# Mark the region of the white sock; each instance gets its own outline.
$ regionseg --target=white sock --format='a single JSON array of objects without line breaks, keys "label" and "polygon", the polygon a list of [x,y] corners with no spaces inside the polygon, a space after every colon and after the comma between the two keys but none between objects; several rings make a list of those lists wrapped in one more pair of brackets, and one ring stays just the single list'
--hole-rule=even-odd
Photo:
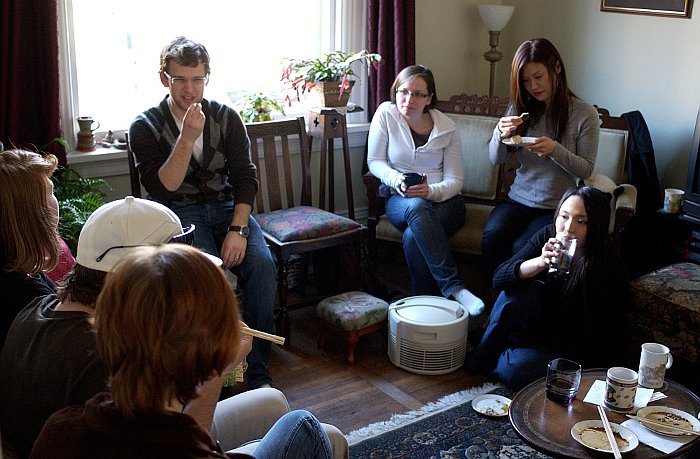
[{"label": "white sock", "polygon": [[467,289],[460,289],[454,296],[455,300],[466,308],[470,316],[477,316],[482,313],[485,307],[484,302],[473,294]]}]

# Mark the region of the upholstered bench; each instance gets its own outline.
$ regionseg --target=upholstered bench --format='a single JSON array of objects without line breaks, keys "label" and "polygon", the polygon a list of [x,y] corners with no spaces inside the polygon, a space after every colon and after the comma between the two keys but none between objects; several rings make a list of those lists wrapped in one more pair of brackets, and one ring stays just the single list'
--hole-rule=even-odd
[{"label": "upholstered bench", "polygon": [[388,303],[367,293],[359,291],[351,291],[326,298],[317,304],[316,313],[318,319],[319,333],[318,347],[322,348],[329,333],[340,335],[344,340],[346,348],[346,357],[349,364],[354,364],[354,350],[359,338],[368,334],[385,329],[387,325]]},{"label": "upholstered bench", "polygon": [[633,306],[629,316],[629,324],[631,338],[635,343],[652,341],[662,343],[670,347],[675,358],[679,357],[694,365],[700,364],[700,265],[687,262],[683,262],[670,265],[635,279],[631,284]]}]

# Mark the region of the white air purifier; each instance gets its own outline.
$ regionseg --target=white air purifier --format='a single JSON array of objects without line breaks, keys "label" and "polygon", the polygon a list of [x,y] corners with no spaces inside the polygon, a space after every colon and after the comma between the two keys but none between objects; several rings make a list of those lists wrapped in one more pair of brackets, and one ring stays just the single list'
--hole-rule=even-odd
[{"label": "white air purifier", "polygon": [[466,353],[468,325],[468,313],[460,303],[437,296],[413,296],[395,302],[390,305],[388,314],[389,318],[388,354],[393,364],[408,371],[420,374],[445,374],[458,369],[463,365]]}]

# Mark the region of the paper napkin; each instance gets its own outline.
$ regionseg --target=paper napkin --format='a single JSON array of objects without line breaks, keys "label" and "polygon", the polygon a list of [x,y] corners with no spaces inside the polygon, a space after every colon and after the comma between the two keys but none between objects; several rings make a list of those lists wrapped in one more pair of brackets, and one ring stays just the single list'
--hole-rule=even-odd
[{"label": "paper napkin", "polygon": [[[583,400],[585,402],[597,405],[599,404],[603,404],[606,390],[606,383],[602,380],[596,380],[593,384]],[[634,405],[634,407],[631,413],[635,413],[640,409],[646,407],[654,395],[654,390],[640,387],[637,387]],[[662,394],[662,396],[656,396],[653,400],[657,400],[661,398],[665,398],[666,396]]]},{"label": "paper napkin", "polygon": [[688,435],[680,436],[664,436],[656,433],[650,430],[637,420],[629,419],[621,424],[621,425],[633,431],[638,437],[639,441],[666,454],[669,454],[695,438],[696,437]]}]

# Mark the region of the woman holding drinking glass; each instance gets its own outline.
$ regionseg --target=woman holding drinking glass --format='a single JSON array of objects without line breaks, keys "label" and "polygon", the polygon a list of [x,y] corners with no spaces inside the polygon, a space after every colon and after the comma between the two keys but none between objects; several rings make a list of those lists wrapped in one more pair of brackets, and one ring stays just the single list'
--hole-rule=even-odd
[{"label": "woman holding drinking glass", "polygon": [[463,170],[461,142],[454,123],[450,118],[434,108],[437,101],[435,82],[432,72],[424,66],[414,65],[402,69],[391,86],[391,101],[385,102],[378,107],[371,124],[368,141],[368,167],[372,174],[380,180],[387,195],[386,212],[391,223],[403,233],[403,246],[411,277],[413,295],[429,295],[440,294],[447,298],[452,297],[465,307],[471,316],[480,314],[484,307],[483,301],[467,290],[451,254],[448,238],[464,225],[465,207],[460,193],[463,182]]},{"label": "woman holding drinking glass", "polygon": [[[629,279],[625,264],[615,251],[609,237],[610,195],[591,187],[583,186],[568,190],[561,199],[555,213],[553,224],[543,227],[531,237],[520,251],[498,267],[494,275],[494,287],[502,290],[491,312],[486,330],[478,345],[468,358],[467,370],[490,372],[508,386],[516,390],[545,375],[548,362],[554,358],[563,357],[576,361],[584,367],[609,367],[622,362],[624,347],[624,316],[629,300]],[[560,256],[557,238],[576,238],[577,242],[569,274],[563,277],[550,274],[554,257]]]}]

